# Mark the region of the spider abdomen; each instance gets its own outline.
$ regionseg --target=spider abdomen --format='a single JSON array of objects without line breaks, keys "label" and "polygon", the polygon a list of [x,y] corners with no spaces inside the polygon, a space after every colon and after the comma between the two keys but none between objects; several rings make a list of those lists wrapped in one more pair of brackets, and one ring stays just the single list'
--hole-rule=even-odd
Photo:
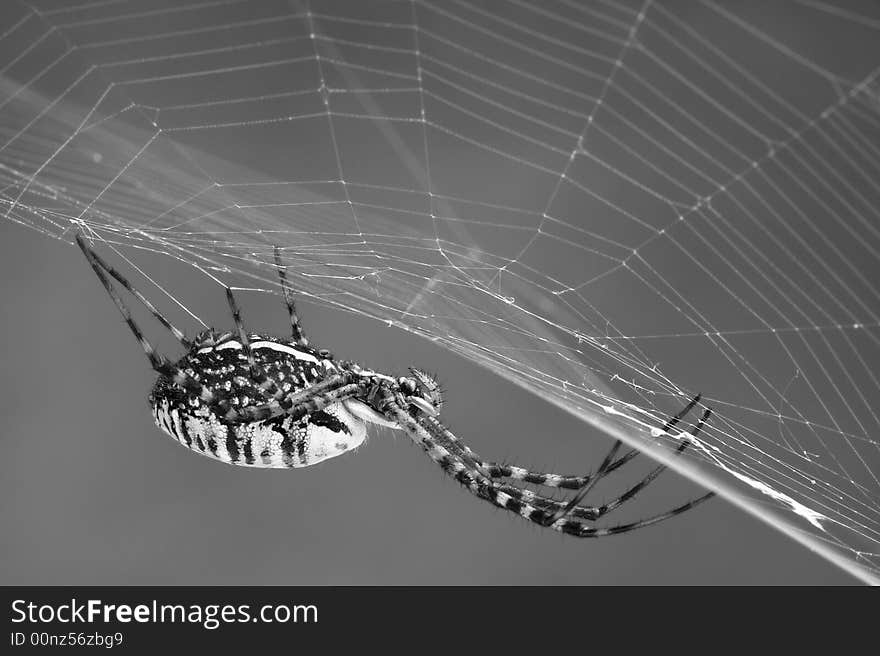
[{"label": "spider abdomen", "polygon": [[204,408],[191,412],[170,405],[166,399],[152,405],[154,419],[158,427],[182,445],[199,454],[234,465],[268,468],[293,468],[310,466],[357,448],[366,438],[366,425],[349,413],[343,404],[338,403],[296,420],[286,416],[275,419],[236,424],[231,424]]},{"label": "spider abdomen", "polygon": [[[269,393],[251,379],[248,360],[239,342],[229,339],[211,346],[196,345],[177,365],[192,374],[211,393],[210,401],[173,383],[168,377],[160,376],[149,398],[155,425],[182,445],[197,453],[229,464],[267,468],[292,468],[309,466],[354,449],[364,441],[367,432],[364,421],[351,413],[343,403],[333,403],[320,410],[295,419],[288,415],[270,419],[246,422],[229,422],[226,417],[226,409],[258,406],[270,401]],[[311,350],[255,335],[251,347],[255,363],[285,392],[306,389],[324,376],[326,364]]]}]

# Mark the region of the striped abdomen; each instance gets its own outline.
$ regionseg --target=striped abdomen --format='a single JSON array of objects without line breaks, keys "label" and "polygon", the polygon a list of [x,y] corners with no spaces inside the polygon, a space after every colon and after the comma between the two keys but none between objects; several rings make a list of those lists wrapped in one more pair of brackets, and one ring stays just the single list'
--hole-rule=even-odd
[{"label": "striped abdomen", "polygon": [[366,424],[349,412],[344,405],[338,403],[295,421],[287,417],[241,424],[227,424],[203,406],[190,412],[170,403],[168,399],[161,399],[152,404],[153,415],[158,427],[181,444],[198,453],[230,464],[270,468],[292,468],[309,466],[357,448],[366,438]]}]

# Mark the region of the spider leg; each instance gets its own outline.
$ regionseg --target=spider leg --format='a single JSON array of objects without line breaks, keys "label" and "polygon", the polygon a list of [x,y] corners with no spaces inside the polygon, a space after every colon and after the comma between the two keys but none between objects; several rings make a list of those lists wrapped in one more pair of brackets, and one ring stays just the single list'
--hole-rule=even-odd
[{"label": "spider leg", "polygon": [[[552,487],[574,489],[580,489],[589,484],[592,476],[567,476],[534,472],[520,467],[504,466],[484,461],[448,429],[433,417],[424,416],[419,421],[429,423],[435,434],[443,435],[446,444],[453,448],[461,459],[491,479],[506,478]],[[517,487],[506,483],[495,482],[496,489],[518,500],[535,505],[547,513],[563,512],[568,505],[566,501],[561,501],[538,494],[530,490]],[[600,515],[600,508],[576,505],[568,511],[571,517],[595,521]],[[606,468],[604,476],[626,463],[639,452],[635,448]]]},{"label": "spider leg", "polygon": [[[594,521],[613,511],[631,499],[646,487],[664,471],[667,466],[661,465],[652,470],[645,478],[615,499],[600,506],[586,506],[576,505],[568,512],[568,516]],[[523,500],[533,504],[544,510],[558,515],[565,512],[568,502],[548,498],[528,490],[505,484],[498,484],[499,489],[514,496],[520,495]],[[691,435],[696,437],[711,415],[711,410],[707,409],[692,430]],[[677,449],[675,455],[679,455],[690,445],[690,441],[685,440]],[[714,492],[708,494],[707,498],[713,496]]]},{"label": "spider leg", "polygon": [[280,251],[277,245],[274,248],[274,257],[286,305],[288,310],[291,326],[291,332],[293,340],[300,346],[308,346],[309,342],[300,323],[295,307],[294,298],[287,279],[286,268],[282,265]]},{"label": "spider leg", "polygon": [[[416,420],[425,425],[435,435],[443,436],[445,444],[452,448],[463,462],[490,479],[507,478],[546,486],[581,490],[592,483],[593,476],[566,476],[534,472],[520,467],[502,466],[484,461],[438,420],[430,416],[423,416]],[[547,513],[564,513],[569,505],[567,501],[562,501],[541,495],[528,489],[521,488],[502,482],[494,482],[496,489],[518,500],[535,505]],[[615,500],[613,507],[573,505],[568,511],[568,516],[594,521],[633,496],[650,481],[643,481],[637,489],[629,491],[619,500]],[[632,459],[640,451],[634,449],[614,461],[595,475],[596,480],[610,473]],[[651,477],[659,475],[659,471]]]},{"label": "spider leg", "polygon": [[279,400],[273,399],[267,403],[239,408],[231,407],[228,401],[217,400],[214,394],[196,378],[177,366],[166,362],[160,372],[170,377],[175,384],[198,396],[206,405],[216,404],[225,413],[224,418],[227,422],[235,424],[266,420],[282,416],[288,416],[296,420],[308,414],[316,412],[333,403],[366,393],[369,382],[350,372],[345,372],[327,379],[298,392],[282,395]]},{"label": "spider leg", "polygon": [[290,416],[295,419],[322,409],[328,405],[365,392],[369,382],[352,372],[341,372],[303,390],[285,395],[278,400],[274,399],[264,404],[240,408],[228,408],[224,419],[232,423],[244,423],[265,420],[282,416]]},{"label": "spider leg", "polygon": [[578,537],[599,537],[615,535],[642,528],[664,521],[689,510],[715,496],[715,492],[709,492],[704,495],[663,513],[641,520],[616,526],[597,528],[587,526],[581,523],[568,520],[562,520],[553,525],[553,529],[561,523],[561,527],[556,529],[566,534]]},{"label": "spider leg", "polygon": [[242,345],[242,349],[248,360],[250,376],[258,386],[261,389],[276,400],[283,398],[283,393],[277,386],[274,380],[268,377],[262,367],[256,365],[248,336],[241,317],[241,311],[239,306],[231,289],[227,286],[226,291],[227,300],[240,341]]},{"label": "spider leg", "polygon": [[[479,469],[469,467],[463,459],[443,444],[450,444],[442,434],[434,434],[438,423],[424,422],[421,416],[417,421],[394,397],[392,393],[385,391],[378,406],[388,419],[397,423],[427,454],[435,463],[477,497],[494,505],[519,515],[535,524],[578,537],[600,537],[624,532],[657,523],[686,511],[711,497],[715,493],[710,493],[666,512],[640,521],[615,527],[601,528],[593,527],[582,521],[565,516],[553,522],[548,521],[554,514],[551,510],[557,502],[537,496],[531,492],[503,484],[497,484],[482,474]],[[593,509],[586,507],[577,507],[577,512],[585,517],[592,514]],[[612,457],[616,450],[612,448]]]},{"label": "spider leg", "polygon": [[[485,462],[484,466],[491,478],[508,478],[546,487],[578,490],[588,484],[594,475],[564,475],[555,473],[539,472],[521,467],[493,462]],[[636,448],[631,450],[610,464],[603,474],[606,476],[628,462],[640,453]]]},{"label": "spider leg", "polygon": [[[567,505],[567,501],[554,499],[525,488],[520,488],[508,483],[500,482],[494,482],[494,486],[498,491],[506,494],[518,501],[536,506],[541,511],[548,514],[561,510]],[[598,508],[589,506],[577,506],[570,511],[569,517],[593,521],[597,519]]]},{"label": "spider leg", "polygon": [[661,430],[663,432],[667,432],[677,424],[701,399],[701,393],[698,393],[681,411],[672,417],[666,422]]},{"label": "spider leg", "polygon": [[[711,492],[666,512],[632,523],[613,527],[597,528],[577,519],[582,518],[589,522],[595,520],[601,509],[560,502],[508,484],[493,481],[461,457],[462,453],[474,454],[435,419],[420,415],[414,418],[388,390],[379,399],[379,409],[391,420],[395,422],[448,474],[464,486],[474,495],[496,506],[515,513],[536,524],[577,537],[599,537],[621,533],[653,524],[678,515],[715,495]],[[615,444],[595,476],[604,475],[617,462],[614,458],[621,445]],[[627,454],[618,459],[627,461],[633,457]],[[565,510],[561,517],[557,517],[560,508]]]},{"label": "spider leg", "polygon": [[[641,481],[630,488],[617,498],[598,507],[598,518],[614,510],[631,499],[658,477],[661,473],[667,469],[667,465],[660,465],[655,468]],[[711,416],[712,410],[707,408],[689,434],[693,437],[697,437],[702,428]],[[680,456],[687,448],[691,444],[690,440],[685,438],[676,450],[673,456]]]},{"label": "spider leg", "polygon": [[475,468],[471,468],[458,456],[442,444],[443,438],[432,434],[438,423],[424,425],[399,404],[392,393],[382,389],[378,395],[378,409],[390,420],[394,422],[409,435],[412,440],[422,447],[429,457],[447,473],[480,498],[494,503],[494,496],[488,491],[495,489],[492,481]]},{"label": "spider leg", "polygon": [[230,287],[226,287],[226,297],[242,347],[242,349],[248,360],[252,375],[257,368],[256,368],[254,359],[249,340],[242,321],[240,308]]},{"label": "spider leg", "polygon": [[[423,420],[434,424],[435,431],[443,436],[448,444],[455,449],[464,460],[468,460],[486,476],[493,479],[502,478],[509,478],[548,487],[580,490],[592,480],[595,475],[576,476],[537,472],[520,467],[499,464],[482,460],[481,457],[464,444],[449,430],[434,418],[426,416]],[[602,475],[607,475],[614,471],[640,453],[637,449],[632,449],[623,456],[609,464]]]},{"label": "spider leg", "polygon": [[[569,489],[579,489],[585,486],[590,480],[591,476],[562,475],[551,473],[537,472],[520,467],[491,463],[485,463],[493,477],[504,477],[539,485]],[[679,413],[668,420],[662,429],[663,432],[667,432],[673,427],[699,402],[701,395],[697,394]],[[638,449],[632,449],[610,464],[605,470],[604,475],[607,475],[624,465],[641,453]]]},{"label": "spider leg", "polygon": [[487,465],[477,454],[464,444],[436,418],[423,413],[418,420],[420,424],[427,425],[432,433],[441,437],[443,441],[451,447],[453,451],[457,452],[458,457],[473,469],[478,470],[485,478],[492,478],[492,474]]},{"label": "spider leg", "polygon": [[99,255],[86,244],[81,234],[77,234],[75,239],[83,253],[146,354],[153,369],[159,373],[168,376],[178,385],[197,395],[206,403],[210,403],[214,397],[211,391],[198,380],[179,367],[173,364],[166,358],[156,353],[155,349],[145,337],[131,316],[130,312],[121,297],[117,294],[105,272],[109,274],[127,290],[140,300],[160,323],[172,332],[185,347],[189,348],[191,344],[180,330],[175,327],[123,276],[101,259]]},{"label": "spider leg", "polygon": [[[563,508],[567,505],[566,501],[561,501],[542,496],[530,490],[518,488],[510,484],[496,484],[497,489],[522,502],[536,506],[542,511],[549,514]],[[590,522],[598,521],[604,514],[603,507],[587,506],[576,506],[569,512],[568,517],[583,519]],[[645,524],[639,523],[637,527],[646,526],[681,513],[714,496],[716,492],[710,492],[661,515],[660,519],[646,520]],[[621,527],[613,527],[609,529],[604,529],[608,535],[612,534]]]},{"label": "spider leg", "polygon": [[[548,518],[548,523],[554,523],[565,518],[569,511],[579,505],[599,480],[605,475],[622,443],[619,439],[615,441],[608,454],[593,479],[579,491],[569,502],[567,508],[557,511]],[[701,394],[697,394],[682,410],[667,421],[662,430],[666,432],[676,425],[701,399]],[[641,482],[625,493],[629,495],[619,503],[624,502],[636,494],[666,469],[666,465],[661,465],[654,470]],[[707,409],[703,416],[694,429],[693,436],[697,434],[711,414],[711,410]],[[677,450],[675,455],[680,455],[690,442],[683,442],[682,446]]]},{"label": "spider leg", "polygon": [[[565,509],[568,504],[567,500],[559,500],[542,495],[529,489],[517,487],[508,483],[496,482],[495,486],[498,490],[507,494],[519,501],[534,505],[549,515]],[[568,517],[582,519],[592,522],[600,518],[601,507],[577,505],[569,511]]]},{"label": "spider leg", "polygon": [[[77,233],[76,241],[89,263],[122,315],[134,335],[142,347],[154,370],[165,373],[170,365],[166,358],[156,353],[155,349],[145,337],[140,329],[134,321],[128,308],[114,289],[110,281],[105,274],[105,266],[95,253],[86,245],[81,235]],[[134,289],[127,282],[123,283],[129,291]],[[148,308],[153,309],[155,317],[161,316],[147,303]],[[171,326],[168,322],[162,318],[163,325]],[[120,280],[121,274],[113,277]]]},{"label": "spider leg", "polygon": [[[97,265],[117,281],[130,293],[138,299],[159,322],[164,327],[171,332],[178,341],[186,348],[190,348],[191,344],[182,331],[177,328],[163,315],[155,307],[152,303],[121,274],[114,268],[108,264],[91,248],[85,242],[82,235],[78,233],[75,238],[78,245],[93,268]],[[106,288],[105,278],[96,270],[97,275]]]},{"label": "spider leg", "polygon": [[617,452],[623,443],[618,439],[614,443],[599,468],[595,474],[562,509],[558,509],[544,519],[547,526],[552,525],[559,521],[564,519],[573,509],[580,505],[583,500],[598,482],[602,478],[607,474],[607,470],[613,462]]}]

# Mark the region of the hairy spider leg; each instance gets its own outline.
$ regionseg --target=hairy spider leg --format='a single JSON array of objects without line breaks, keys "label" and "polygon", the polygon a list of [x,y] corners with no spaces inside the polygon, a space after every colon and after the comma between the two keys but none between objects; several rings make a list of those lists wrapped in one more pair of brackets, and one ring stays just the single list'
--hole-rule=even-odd
[{"label": "hairy spider leg", "polygon": [[[514,469],[524,474],[520,480],[544,485],[550,479],[554,484],[547,487],[568,487],[572,489],[581,489],[592,485],[591,481],[595,481],[621,466],[639,452],[635,450],[613,462],[592,476],[563,476],[555,474],[534,473],[522,468],[514,468],[508,467],[503,470],[497,464],[485,462],[447,428],[435,418],[425,416],[419,420],[429,430],[436,435],[442,436],[443,440],[458,453],[459,458],[488,478],[497,478],[510,477],[507,472],[511,473]],[[497,489],[518,499],[538,505],[545,510],[563,512],[568,504],[506,483],[494,483]],[[599,508],[574,504],[570,509],[570,515],[592,520],[598,516]]]},{"label": "hairy spider leg", "polygon": [[247,358],[252,373],[256,372],[256,368],[253,354],[250,346],[250,342],[244,327],[240,309],[230,287],[226,287],[226,297],[239,338],[243,351]]},{"label": "hairy spider leg", "polygon": [[[516,499],[536,506],[546,513],[552,512],[566,506],[567,502],[544,497],[530,490],[518,488],[508,484],[495,484],[498,490],[509,494]],[[600,514],[601,507],[585,506],[575,506],[567,516],[593,522],[601,518],[602,514]],[[704,495],[675,508],[673,513],[667,516],[671,517],[685,511],[714,496],[715,492],[709,492]]]},{"label": "hairy spider leg", "polygon": [[[667,465],[661,464],[648,473],[643,480],[634,485],[617,498],[598,507],[598,518],[614,510],[632,498],[646,487],[662,473],[667,469]],[[708,407],[690,432],[691,437],[697,437],[705,424],[711,416],[712,412]],[[683,438],[682,442],[676,450],[673,456],[680,456],[688,447],[693,442],[688,438]]]},{"label": "hairy spider leg", "polygon": [[[246,422],[292,414],[300,417],[323,408],[332,403],[353,396],[361,391],[364,383],[360,377],[350,372],[343,372],[305,390],[291,394],[284,394],[263,373],[259,367],[254,366],[252,371],[258,384],[262,384],[270,394],[274,388],[276,398],[266,404],[242,409],[230,408],[227,402],[218,401],[218,405],[226,411],[228,420],[234,422]],[[124,276],[105,263],[85,242],[81,234],[77,234],[75,240],[146,354],[154,370],[171,378],[174,383],[196,395],[208,404],[214,401],[214,394],[199,381],[157,353],[133,319],[127,306],[118,294],[105,274],[105,270],[125,288],[143,303],[151,313],[185,345],[191,344],[180,331],[173,326]],[[249,344],[240,317],[237,304],[231,291],[227,289],[227,294],[242,344]]]},{"label": "hairy spider leg", "polygon": [[[165,316],[161,314],[143,294],[131,285],[127,279],[106,262],[93,250],[86,245],[81,234],[77,233],[76,240],[78,245],[92,266],[98,265],[118,282],[130,293],[137,298],[162,325],[173,334],[176,339],[186,348],[190,348],[191,344],[183,332],[174,326]],[[107,289],[108,281],[96,270],[97,275]]]},{"label": "hairy spider leg", "polygon": [[254,358],[249,339],[242,320],[240,308],[230,287],[226,287],[226,296],[236,330],[238,334],[242,349],[248,361],[250,375],[261,389],[275,399],[283,395],[274,380],[268,377],[263,369],[257,366]]},{"label": "hairy spider leg", "polygon": [[[264,404],[239,408],[231,407],[228,402],[217,400],[217,405],[225,412],[224,419],[230,423],[248,423],[266,420],[283,416],[288,417],[295,421],[307,415],[321,410],[329,405],[366,393],[368,384],[357,376],[347,371],[298,392],[282,393],[280,399],[274,399]],[[214,399],[213,394],[197,381],[181,370],[172,367],[174,382],[182,387],[200,395],[203,401],[210,404]],[[353,378],[358,382],[348,382]]]},{"label": "hairy spider leg", "polygon": [[84,255],[143,349],[155,371],[168,376],[178,385],[198,396],[206,403],[212,402],[214,394],[198,380],[194,378],[162,356],[156,353],[155,349],[145,337],[133,319],[127,306],[118,294],[105,274],[105,270],[127,290],[140,300],[160,323],[171,331],[188,348],[192,343],[149,303],[146,299],[124,276],[108,265],[86,244],[81,234],[76,234],[76,241]]},{"label": "hairy spider leg", "polygon": [[429,416],[423,413],[420,419],[421,422],[429,424],[433,434],[438,436],[458,453],[458,457],[472,468],[478,470],[484,477],[491,478],[491,473],[483,460],[438,420],[434,417]]},{"label": "hairy spider leg", "polygon": [[[583,487],[592,479],[591,475],[582,476],[562,475],[537,472],[514,466],[487,463],[487,465],[500,468],[499,475],[540,485],[570,489],[578,489]],[[701,394],[697,394],[681,411],[669,419],[661,430],[666,433],[679,422],[701,399]],[[619,468],[641,453],[638,449],[633,448],[608,466],[603,475],[607,475]]]},{"label": "hairy spider leg", "polygon": [[366,391],[369,382],[352,372],[344,371],[302,390],[283,395],[280,399],[274,399],[264,404],[241,408],[229,408],[224,419],[232,423],[244,423],[266,420],[283,416],[290,416],[296,419],[309,413],[318,411],[327,405],[349,398]]},{"label": "hairy spider leg", "polygon": [[534,523],[575,537],[592,538],[622,533],[663,521],[696,506],[715,494],[709,493],[666,512],[633,523],[611,527],[593,527],[581,521],[564,517],[551,524],[547,524],[548,512],[503,491],[492,481],[481,474],[479,470],[471,469],[458,457],[441,444],[439,439],[431,434],[430,424],[424,425],[411,416],[408,411],[400,406],[390,393],[386,392],[380,409],[391,420],[395,421],[427,454],[435,463],[477,497],[520,516]]},{"label": "hairy spider leg", "polygon": [[[80,234],[76,234],[76,241],[94,271],[119,310],[130,329],[142,347],[154,370],[161,372],[167,371],[171,366],[167,359],[157,353],[152,345],[144,336],[142,332],[134,321],[128,308],[116,292],[93,251],[86,245]],[[131,288],[130,284],[125,287]]]},{"label": "hairy spider leg", "polygon": [[[600,479],[625,464],[640,452],[634,449],[616,460],[612,460],[617,449],[613,448],[607,460],[593,476],[566,476],[537,473],[521,468],[506,467],[504,471],[499,471],[500,466],[484,461],[440,422],[433,417],[424,416],[419,418],[420,423],[454,451],[465,464],[490,478],[508,477],[515,469],[520,480],[550,487],[566,487],[570,489],[589,489]],[[494,483],[498,489],[518,499],[529,502],[557,515],[557,520],[565,514],[594,521],[623,504],[643,489],[664,470],[666,466],[658,466],[641,481],[615,499],[601,506],[584,506],[550,498],[528,490],[504,483]],[[667,422],[664,427],[664,432],[675,425],[694,404],[693,400],[686,408]],[[712,412],[708,409],[693,430],[692,435],[696,436],[710,416]],[[677,449],[676,456],[690,444],[686,441]]]},{"label": "hairy spider leg", "polygon": [[[213,398],[213,394],[202,383],[171,363],[163,356],[157,354],[153,346],[144,336],[142,332],[132,318],[129,310],[104,273],[104,269],[110,269],[85,242],[81,234],[76,234],[76,240],[78,245],[106,290],[117,307],[147,356],[153,369],[159,373],[172,377],[175,383],[199,396],[204,402],[210,402]],[[112,270],[111,275],[140,300],[151,310],[156,318],[166,327],[173,327],[120,273]],[[171,331],[176,335],[181,332],[175,328]],[[182,343],[189,344],[184,336]]]},{"label": "hairy spider leg", "polygon": [[[459,459],[464,463],[488,478],[500,478],[492,473],[490,464],[484,462],[468,447],[440,422],[433,417],[422,416],[417,420],[422,426],[436,437],[442,437],[444,442],[455,450]],[[566,506],[567,502],[556,500],[525,489],[514,486],[507,483],[493,481],[492,484],[497,490],[509,495],[517,500],[535,504],[547,512],[562,509]],[[598,513],[598,508],[586,506],[575,506],[571,512],[572,516],[594,521]],[[590,477],[568,477],[582,481],[588,481]],[[623,464],[623,458],[614,463],[614,468]],[[580,483],[575,489],[582,487],[585,483]],[[611,470],[610,466],[606,473]]]},{"label": "hairy spider leg", "polygon": [[[616,498],[599,506],[583,506],[576,504],[566,513],[566,508],[570,505],[569,502],[560,501],[542,496],[529,490],[525,490],[504,484],[500,484],[499,489],[515,495],[517,491],[522,492],[523,499],[532,503],[547,511],[552,511],[558,520],[563,514],[583,518],[594,521],[615,510],[634,497],[660,475],[666,469],[666,465],[660,465],[655,468],[644,478]],[[689,434],[695,438],[711,416],[711,410],[707,409]],[[685,439],[677,449],[674,455],[680,455],[691,444],[690,440]],[[706,498],[713,496],[714,492],[709,494]]]},{"label": "hairy spider leg", "polygon": [[380,389],[377,407],[387,418],[395,423],[410,436],[413,441],[424,449],[428,456],[448,474],[457,480],[478,497],[489,500],[483,490],[493,488],[493,483],[477,469],[468,467],[463,460],[441,444],[442,439],[432,435],[432,429],[437,423],[424,425],[415,419],[407,410],[400,406],[392,393],[386,389]]},{"label": "hairy spider leg", "polygon": [[273,249],[276,266],[280,280],[285,301],[288,310],[291,326],[291,334],[294,341],[301,346],[308,346],[309,342],[302,327],[296,311],[293,295],[287,279],[286,268],[282,264],[280,250],[276,244]]},{"label": "hairy spider leg", "polygon": [[[619,534],[643,528],[669,519],[687,511],[715,496],[715,492],[708,492],[700,497],[667,511],[642,520],[610,527],[595,528],[567,520],[562,523],[562,528],[556,529],[566,534],[578,537],[601,537]],[[557,522],[553,527],[554,528],[561,523]]]},{"label": "hairy spider leg", "polygon": [[[508,478],[542,486],[554,488],[578,490],[587,485],[594,475],[566,475],[554,473],[540,472],[513,465],[495,463],[487,461],[483,464],[491,478]],[[628,462],[640,453],[637,449],[632,449],[609,465],[604,474],[606,476]]]},{"label": "hairy spider leg", "polygon": [[[623,443],[618,439],[614,443],[593,479],[579,491],[569,502],[567,508],[556,511],[547,521],[551,524],[564,518],[570,510],[579,505],[599,480],[607,474],[617,452]],[[701,394],[697,394],[685,407],[665,423],[662,431],[667,432],[679,422],[701,399]],[[701,429],[704,422],[709,416],[704,414],[704,418],[698,423],[697,432]],[[652,480],[666,467],[662,464],[656,474],[646,482]],[[679,455],[685,449],[680,449],[675,455]],[[683,442],[685,448],[689,442]]]},{"label": "hairy spider leg", "polygon": [[551,525],[565,518],[576,507],[580,505],[582,501],[599,481],[605,476],[616,455],[622,444],[620,440],[615,441],[596,473],[586,485],[578,491],[572,499],[561,509],[557,510],[545,517],[545,525]]},{"label": "hairy spider leg", "polygon": [[692,408],[701,401],[701,393],[698,393],[681,411],[669,419],[664,425],[661,430],[663,432],[667,432],[676,425],[677,425],[682,418],[689,413]]},{"label": "hairy spider leg", "polygon": [[[554,499],[540,494],[529,489],[517,487],[511,484],[503,482],[496,482],[495,486],[499,491],[509,495],[515,499],[535,506],[547,513],[554,512],[563,508],[567,505],[567,501]],[[597,520],[597,508],[589,506],[577,506],[569,512],[569,517],[593,521]]]},{"label": "hairy spider leg", "polygon": [[[578,490],[589,484],[595,475],[566,475],[538,472],[517,466],[503,465],[483,459],[459,439],[447,428],[433,417],[425,417],[424,421],[432,422],[435,426],[435,430],[444,437],[446,442],[457,451],[462,459],[468,460],[486,476],[493,479],[502,478],[510,478],[548,487]],[[636,449],[632,450],[612,463],[605,469],[603,476],[609,474],[625,464],[640,452]]]},{"label": "hairy spider leg", "polygon": [[267,376],[263,368],[256,365],[249,339],[242,320],[240,308],[230,287],[226,287],[226,297],[241,344],[248,361],[250,375],[259,388],[276,400],[280,399],[285,393],[278,388],[276,381]]},{"label": "hairy spider leg", "polygon": [[[560,488],[580,489],[589,484],[594,476],[563,476],[556,474],[535,473],[522,468],[506,467],[503,472],[498,465],[482,461],[479,456],[463,443],[447,428],[433,417],[423,417],[418,420],[431,426],[424,426],[436,435],[442,436],[447,444],[457,451],[460,458],[489,478],[510,478],[509,472],[514,469],[525,473],[519,480]],[[519,500],[534,504],[549,512],[563,511],[568,505],[566,501],[561,501],[521,488],[502,482],[493,483],[497,489]],[[575,504],[570,511],[571,516],[592,520],[598,518],[601,509],[590,506],[582,506]],[[634,450],[612,463],[602,472],[595,474],[597,478],[608,474],[630,460],[638,451]],[[546,484],[549,479],[554,484]]]},{"label": "hairy spider leg", "polygon": [[[509,478],[547,487],[579,490],[589,484],[597,474],[589,475],[568,475],[540,472],[516,466],[503,464],[484,460],[460,440],[451,431],[434,419],[438,431],[442,434],[448,444],[459,452],[460,456],[466,460],[470,459],[474,465],[485,475],[492,479]],[[601,476],[605,476],[616,470],[641,453],[636,449],[631,449],[629,452],[609,464]],[[668,421],[663,430],[666,431],[677,423],[693,406],[696,401],[692,401],[684,410]]]}]

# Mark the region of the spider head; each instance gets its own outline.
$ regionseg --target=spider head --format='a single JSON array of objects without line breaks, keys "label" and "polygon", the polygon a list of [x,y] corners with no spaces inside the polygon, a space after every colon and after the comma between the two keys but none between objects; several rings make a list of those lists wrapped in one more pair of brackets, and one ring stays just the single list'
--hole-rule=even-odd
[{"label": "spider head", "polygon": [[410,368],[411,377],[401,377],[398,381],[402,391],[407,395],[406,399],[410,404],[428,415],[433,416],[437,415],[442,404],[442,393],[439,385],[433,377],[422,371],[414,368]]}]

